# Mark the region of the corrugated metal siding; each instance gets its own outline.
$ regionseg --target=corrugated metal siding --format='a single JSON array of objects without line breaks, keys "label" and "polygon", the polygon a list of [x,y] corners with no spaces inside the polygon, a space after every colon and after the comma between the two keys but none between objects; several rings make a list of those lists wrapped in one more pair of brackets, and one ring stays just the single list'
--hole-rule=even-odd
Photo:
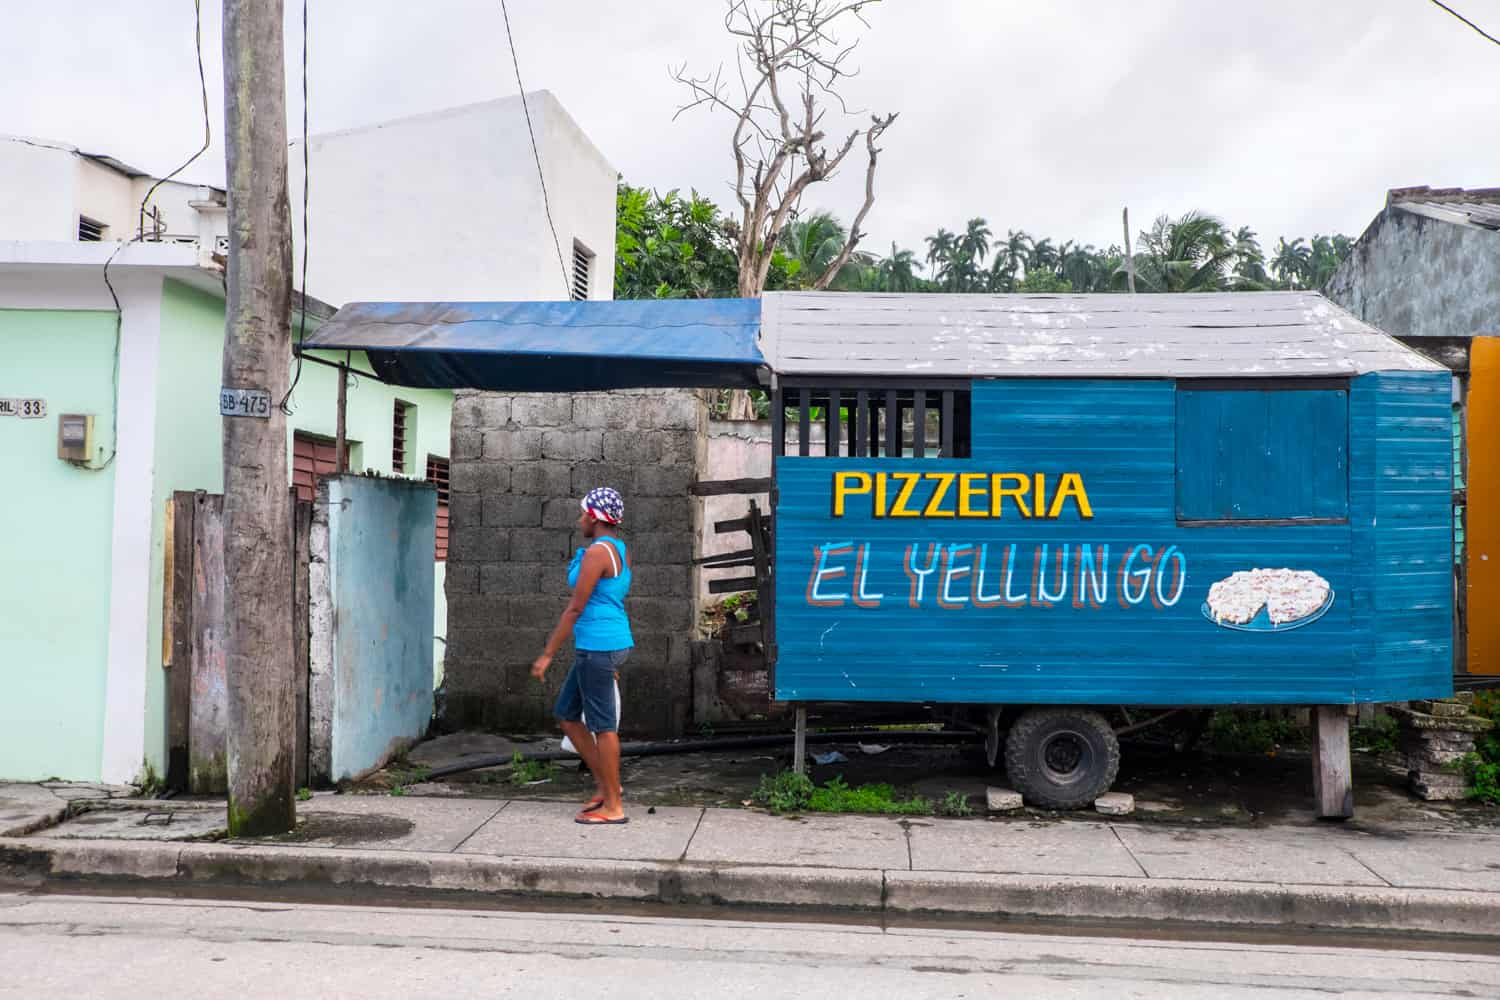
[{"label": "corrugated metal siding", "polygon": [[1374,519],[1375,560],[1373,568],[1375,654],[1368,701],[1402,700],[1418,696],[1415,692],[1447,694],[1452,683],[1452,625],[1454,576],[1451,555],[1451,376],[1392,373],[1369,376],[1364,381],[1376,400]]},{"label": "corrugated metal siding", "polygon": [[767,292],[762,305],[761,351],[772,368],[783,375],[858,375],[920,377],[1259,377],[1295,375],[1345,375],[1398,370],[1437,371],[1440,366],[1361,321],[1318,294],[1306,292],[1122,295],[957,295]]},{"label": "corrugated metal siding", "polygon": [[1347,518],[1348,511],[1348,463],[1349,415],[1346,389],[1206,389],[1180,386],[1176,398],[1177,517],[1187,520]]},{"label": "corrugated metal siding", "polygon": [[[1173,381],[1002,380],[974,384],[973,460],[933,462],[786,457],[777,460],[777,698],[785,700],[830,700],[1141,704],[1334,703],[1435,694],[1441,687],[1431,666],[1447,657],[1448,610],[1436,606],[1425,560],[1444,561],[1448,542],[1426,532],[1426,520],[1446,516],[1446,500],[1426,491],[1375,496],[1373,443],[1351,449],[1365,463],[1352,480],[1351,506],[1395,525],[1389,541],[1344,525],[1183,527],[1175,520],[1175,390]],[[837,471],[1047,472],[1050,483],[1069,470],[1082,474],[1095,517],[1086,521],[1070,506],[1055,520],[1026,519],[1007,508],[998,519],[870,519],[868,499],[854,498],[844,519],[831,516],[831,474]],[[1034,591],[1033,568],[1045,545],[1047,596],[1060,593],[1059,546],[1069,546],[1067,593],[1051,606],[976,607],[971,598],[954,610],[934,607],[929,576],[920,609],[908,605],[913,586],[902,564],[909,545],[920,561],[933,545],[988,545],[987,559],[998,560],[1016,545],[1015,593]],[[1324,618],[1303,628],[1275,634],[1236,632],[1208,622],[1200,609],[1211,584],[1237,570],[1273,566],[1316,570],[1331,583],[1336,597]],[[1140,545],[1159,553],[1174,545],[1188,566],[1181,598],[1166,607],[1120,605],[1119,559]],[[865,595],[884,595],[878,607],[815,607],[809,601],[818,548],[843,541],[866,553]],[[1077,546],[1109,546],[1110,578],[1102,607],[1077,606]],[[1421,463],[1433,459],[1423,437],[1408,454],[1380,439],[1380,456],[1397,464],[1379,472],[1380,489],[1406,489],[1408,476],[1430,487]],[[1352,391],[1351,414],[1380,414],[1391,434],[1400,418],[1387,412],[1410,398],[1394,389],[1433,380],[1383,383],[1379,400],[1361,379]],[[823,597],[850,583],[856,560],[841,556],[833,562],[849,570],[816,592]],[[1369,571],[1380,561],[1399,578],[1372,594]],[[1356,442],[1374,424],[1354,422]],[[1167,597],[1175,581],[1163,575]],[[1005,586],[991,576],[988,591]]]}]

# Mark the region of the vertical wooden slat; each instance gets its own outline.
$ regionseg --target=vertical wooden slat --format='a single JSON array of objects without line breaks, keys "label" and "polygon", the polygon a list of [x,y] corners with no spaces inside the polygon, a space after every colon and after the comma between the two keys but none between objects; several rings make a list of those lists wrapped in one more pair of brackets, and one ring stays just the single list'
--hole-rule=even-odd
[{"label": "vertical wooden slat", "polygon": [[192,536],[192,587],[188,764],[188,786],[192,794],[219,795],[227,791],[227,751],[228,705],[226,662],[226,573],[224,549],[223,495],[196,494]]},{"label": "vertical wooden slat", "polygon": [[840,414],[843,407],[841,392],[837,389],[831,389],[829,397],[829,406],[827,418],[825,449],[828,456],[839,457],[841,449],[841,419]]},{"label": "vertical wooden slat", "polygon": [[176,492],[170,497],[166,523],[169,527],[165,584],[163,630],[169,654],[164,663],[167,668],[167,712],[168,752],[166,781],[169,789],[180,792],[188,790],[189,773],[190,717],[192,669],[194,568],[193,563],[195,497],[191,492]]},{"label": "vertical wooden slat", "polygon": [[885,396],[885,454],[889,457],[901,457],[901,421],[898,395],[896,391],[890,389]]},{"label": "vertical wooden slat", "polygon": [[954,391],[945,389],[942,393],[941,442],[941,456],[945,458],[954,458]]},{"label": "vertical wooden slat", "polygon": [[926,391],[917,388],[914,392],[913,411],[914,439],[913,448],[915,457],[924,458],[926,449]]},{"label": "vertical wooden slat", "polygon": [[1312,752],[1314,795],[1318,817],[1325,819],[1344,819],[1352,817],[1354,812],[1350,747],[1350,720],[1347,707],[1342,705],[1320,705],[1313,708],[1314,733]]},{"label": "vertical wooden slat", "polygon": [[856,392],[855,429],[852,439],[854,457],[867,457],[868,453],[870,412],[869,407],[869,393],[863,389]]},{"label": "vertical wooden slat", "polygon": [[798,423],[799,455],[805,457],[810,455],[810,426],[811,390],[803,387],[799,392],[799,408]]},{"label": "vertical wooden slat", "polygon": [[294,779],[299,788],[309,786],[310,596],[310,536],[312,520],[312,503],[298,501],[293,501],[293,556],[292,605],[296,696],[294,767]]},{"label": "vertical wooden slat", "polygon": [[779,387],[772,391],[770,400],[773,446],[773,456],[785,456],[785,419],[783,394]]}]

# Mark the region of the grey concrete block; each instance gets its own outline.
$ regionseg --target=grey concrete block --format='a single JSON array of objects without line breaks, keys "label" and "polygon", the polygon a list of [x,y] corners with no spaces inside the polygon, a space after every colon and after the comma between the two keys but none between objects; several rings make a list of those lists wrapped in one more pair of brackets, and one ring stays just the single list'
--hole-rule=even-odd
[{"label": "grey concrete block", "polygon": [[471,390],[459,390],[455,392],[452,416],[453,429],[473,429],[502,428],[508,423],[510,416],[510,397],[503,394],[479,392]]},{"label": "grey concrete block", "polygon": [[696,471],[694,466],[685,464],[674,466],[643,467],[637,470],[635,481],[635,493],[640,496],[657,497],[686,496],[691,485],[696,479]]},{"label": "grey concrete block", "polygon": [[483,431],[483,456],[486,461],[511,463],[540,460],[543,456],[543,432],[535,429],[497,429]]},{"label": "grey concrete block", "polygon": [[1009,789],[990,787],[986,789],[986,807],[989,812],[1007,812],[1021,809],[1023,805],[1023,797],[1021,793]]},{"label": "grey concrete block", "polygon": [[632,532],[679,531],[691,531],[695,515],[695,503],[691,497],[685,495],[670,497],[640,497],[626,507]]},{"label": "grey concrete block", "polygon": [[572,397],[565,394],[527,394],[514,397],[511,404],[511,421],[521,427],[558,427],[572,424]]},{"label": "grey concrete block", "polygon": [[484,497],[482,507],[482,524],[488,528],[514,527],[521,528],[540,527],[542,516],[542,501],[539,497],[516,494],[501,494]]},{"label": "grey concrete block", "polygon": [[55,876],[70,876],[104,878],[132,878],[167,879],[176,877],[182,845],[156,842],[94,841],[56,841],[54,846],[49,845],[51,874]]},{"label": "grey concrete block", "polygon": [[662,390],[660,394],[643,402],[643,425],[653,427],[698,430],[707,419],[707,407],[701,396],[693,390]]},{"label": "grey concrete block", "polygon": [[480,592],[487,595],[512,595],[537,593],[542,579],[542,567],[536,564],[507,562],[501,563],[484,564],[480,568]]},{"label": "grey concrete block", "polygon": [[660,597],[633,597],[628,600],[628,610],[633,628],[645,633],[655,632],[670,633],[692,629],[694,625],[694,609],[692,601],[684,598]]},{"label": "grey concrete block", "polygon": [[480,565],[476,563],[450,563],[446,568],[444,578],[444,595],[470,595],[479,593],[481,573]]},{"label": "grey concrete block", "polygon": [[511,470],[509,466],[495,463],[462,461],[454,460],[450,470],[450,489],[453,494],[474,493],[501,493],[511,488]]},{"label": "grey concrete block", "polygon": [[602,444],[604,432],[595,430],[555,430],[543,432],[542,441],[542,455],[545,459],[555,461],[576,462],[597,461],[604,457]]},{"label": "grey concrete block", "polygon": [[591,393],[576,395],[573,400],[573,424],[578,428],[609,429],[634,428],[640,423],[642,408],[641,397],[620,393]]},{"label": "grey concrete block", "polygon": [[479,594],[475,595],[455,595],[447,601],[449,628],[448,636],[450,651],[459,635],[464,630],[508,621],[508,598],[495,595]]},{"label": "grey concrete block", "polygon": [[581,511],[579,501],[570,497],[546,500],[543,505],[541,520],[542,527],[571,530],[580,517]]},{"label": "grey concrete block", "polygon": [[490,627],[458,627],[450,625],[447,638],[450,646],[461,651],[465,659],[472,661],[489,661],[497,663],[501,661],[505,651],[511,647],[513,631],[503,625],[503,621],[493,616],[486,622]]},{"label": "grey concrete block", "polygon": [[512,492],[551,498],[567,497],[572,493],[573,471],[567,464],[541,462],[533,462],[514,466],[511,470],[510,487]]},{"label": "grey concrete block", "polygon": [[449,495],[449,515],[450,531],[482,525],[482,494],[475,493]]},{"label": "grey concrete block", "polygon": [[556,626],[559,617],[568,604],[568,595],[559,588],[555,596],[527,595],[517,595],[510,600],[510,621],[519,628],[546,630]]},{"label": "grey concrete block", "polygon": [[458,526],[454,524],[450,536],[449,545],[450,557],[456,561],[477,563],[502,562],[510,558],[510,539],[506,529],[473,525]]},{"label": "grey concrete block", "polygon": [[672,597],[689,600],[693,595],[691,566],[683,565],[668,565],[643,564],[633,567],[631,593],[635,597]]},{"label": "grey concrete block", "polygon": [[511,532],[510,558],[518,562],[560,565],[568,558],[570,538],[567,534],[559,531],[538,528],[534,529],[517,529]]},{"label": "grey concrete block", "polygon": [[455,428],[452,432],[450,448],[450,458],[455,461],[472,461],[482,459],[483,449],[483,432],[476,428]]},{"label": "grey concrete block", "polygon": [[692,558],[695,541],[691,523],[682,525],[681,530],[666,532],[650,532],[632,533],[627,540],[636,565],[652,564],[689,564]]},{"label": "grey concrete block", "polygon": [[1116,816],[1123,816],[1133,813],[1135,806],[1133,795],[1119,792],[1109,792],[1098,797],[1094,804],[1096,811],[1103,815]]},{"label": "grey concrete block", "polygon": [[575,465],[571,473],[571,488],[556,492],[555,496],[571,496],[581,499],[589,490],[599,487],[609,487],[621,492],[625,499],[627,524],[631,516],[631,506],[635,491],[636,474],[633,467],[616,463],[608,464],[600,462]]}]

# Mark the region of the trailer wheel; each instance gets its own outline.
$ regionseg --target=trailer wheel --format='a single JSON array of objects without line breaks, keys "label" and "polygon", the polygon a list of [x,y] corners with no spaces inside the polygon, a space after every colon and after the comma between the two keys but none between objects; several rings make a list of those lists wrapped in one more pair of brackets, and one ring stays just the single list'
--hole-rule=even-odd
[{"label": "trailer wheel", "polygon": [[1005,762],[1008,778],[1029,804],[1048,809],[1076,809],[1086,807],[1110,788],[1117,775],[1120,758],[1119,742],[1111,726],[1099,712],[1078,708],[1059,707],[1029,709],[1012,726],[1006,740]]}]

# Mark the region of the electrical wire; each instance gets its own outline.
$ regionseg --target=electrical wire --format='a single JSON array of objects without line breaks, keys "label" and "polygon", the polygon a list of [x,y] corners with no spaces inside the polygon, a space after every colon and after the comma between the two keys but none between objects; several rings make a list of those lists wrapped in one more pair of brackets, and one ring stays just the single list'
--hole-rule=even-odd
[{"label": "electrical wire", "polygon": [[564,294],[571,294],[572,283],[570,274],[561,251],[561,246],[553,220],[542,166],[526,95],[526,91],[521,76],[514,38],[509,19],[506,0],[500,0],[501,8],[521,101],[540,182],[544,208],[552,236],[564,282]]},{"label": "electrical wire", "polygon": [[109,272],[114,260],[129,242],[138,242],[144,239],[144,220],[147,205],[158,189],[197,161],[211,146],[211,132],[202,45],[202,13],[201,0],[194,0],[195,18],[195,48],[203,115],[204,133],[204,144],[177,168],[151,186],[142,200],[138,214],[138,230],[133,239],[119,241],[105,262],[103,269],[103,279],[113,301],[115,314],[115,335],[112,380],[112,410],[114,425],[111,429],[112,445],[110,456],[94,471],[102,471],[111,465],[118,453],[119,393],[120,365],[123,331],[123,310]]},{"label": "electrical wire", "polygon": [[309,211],[310,161],[309,143],[308,76],[308,1],[302,0],[302,98],[303,110],[302,131],[303,179],[302,253],[300,291],[301,303],[295,371],[286,393],[279,404],[280,411],[289,416],[294,413],[288,402],[300,381],[303,367],[302,346],[305,340],[307,306],[307,287]]},{"label": "electrical wire", "polygon": [[1495,44],[1500,45],[1500,39],[1490,34],[1456,10],[1440,0],[1429,0],[1435,5],[1466,25],[1483,38]]}]

